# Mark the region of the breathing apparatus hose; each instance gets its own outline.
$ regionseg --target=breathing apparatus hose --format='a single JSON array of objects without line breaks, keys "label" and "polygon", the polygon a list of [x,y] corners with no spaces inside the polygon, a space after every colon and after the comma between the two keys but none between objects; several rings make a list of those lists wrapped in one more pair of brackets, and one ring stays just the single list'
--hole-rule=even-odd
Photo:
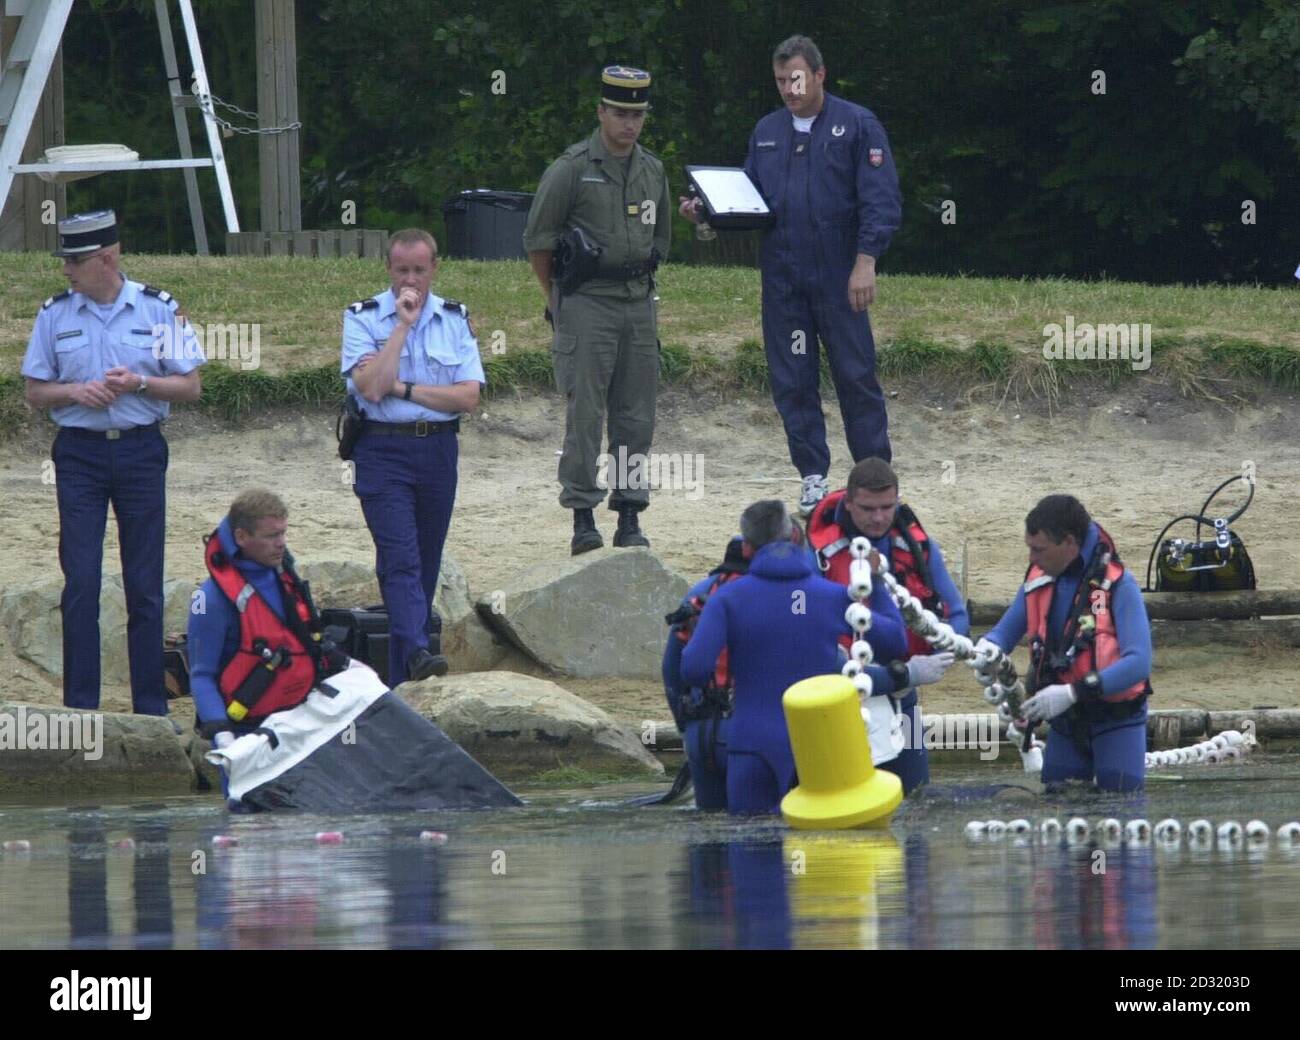
[{"label": "breathing apparatus hose", "polygon": [[1255,489],[1254,483],[1242,476],[1234,476],[1221,483],[1207,498],[1198,513],[1181,515],[1167,523],[1156,538],[1150,551],[1146,573],[1144,591],[1153,591],[1151,580],[1152,570],[1156,556],[1166,533],[1179,522],[1190,520],[1196,523],[1195,540],[1200,541],[1200,529],[1202,524],[1213,526],[1215,520],[1205,515],[1214,498],[1224,489],[1237,480],[1245,480],[1250,490],[1245,503],[1227,518],[1225,522],[1229,526],[1241,517],[1252,502]]}]

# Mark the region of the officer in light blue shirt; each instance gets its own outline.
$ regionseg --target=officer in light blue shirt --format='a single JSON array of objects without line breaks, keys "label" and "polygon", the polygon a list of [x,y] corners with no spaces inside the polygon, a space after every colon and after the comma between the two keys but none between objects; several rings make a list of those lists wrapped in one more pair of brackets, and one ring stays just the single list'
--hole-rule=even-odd
[{"label": "officer in light blue shirt", "polygon": [[459,417],[476,409],[485,378],[474,330],[465,305],[429,292],[438,263],[436,242],[426,231],[410,229],[395,233],[389,240],[387,266],[391,287],[373,298],[352,303],[344,313],[342,366],[349,392],[365,415],[363,430],[353,450],[354,487],[376,546],[376,571],[390,623],[388,684],[445,674],[449,664],[440,652],[431,608],[457,487]]},{"label": "officer in light blue shirt", "polygon": [[48,409],[59,430],[52,449],[60,523],[59,556],[66,582],[62,598],[64,704],[79,708],[98,708],[100,692],[99,604],[103,539],[109,502],[117,519],[128,622],[128,645],[133,706],[136,713],[166,715],[163,664],[163,575],[165,492],[168,447],[160,429],[173,401],[197,401],[201,391],[198,369],[204,356],[175,299],[166,291],[127,279],[119,269],[121,251],[115,214],[108,210],[73,216],[59,222],[60,256],[71,288],[47,300],[38,314],[21,369],[29,405]]}]

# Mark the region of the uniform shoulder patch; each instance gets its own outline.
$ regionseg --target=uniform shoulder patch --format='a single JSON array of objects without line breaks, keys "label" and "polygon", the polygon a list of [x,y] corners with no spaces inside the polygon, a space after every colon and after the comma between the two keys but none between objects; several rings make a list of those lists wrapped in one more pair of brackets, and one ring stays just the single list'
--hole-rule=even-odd
[{"label": "uniform shoulder patch", "polygon": [[57,302],[69,298],[72,294],[72,289],[67,289],[46,299],[42,305],[42,309],[47,309]]},{"label": "uniform shoulder patch", "polygon": [[154,297],[165,303],[170,303],[175,302],[173,296],[165,290],[150,285],[144,284],[141,291],[145,294]]},{"label": "uniform shoulder patch", "polygon": [[378,300],[374,298],[354,302],[347,307],[352,313],[359,314],[366,309],[377,309],[379,305]]},{"label": "uniform shoulder patch", "polygon": [[469,328],[471,335],[477,338],[476,330],[472,319],[469,314],[468,308],[464,303],[451,299],[445,298],[442,305],[444,309],[457,313],[465,320]]}]

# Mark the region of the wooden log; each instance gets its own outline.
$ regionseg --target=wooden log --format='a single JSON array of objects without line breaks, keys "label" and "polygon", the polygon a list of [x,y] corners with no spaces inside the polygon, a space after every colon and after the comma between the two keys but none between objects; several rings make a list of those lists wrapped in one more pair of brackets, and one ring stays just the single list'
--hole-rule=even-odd
[{"label": "wooden log", "polygon": [[303,258],[315,258],[316,254],[316,233],[309,231],[297,231],[292,234],[292,256]]},{"label": "wooden log", "polygon": [[337,257],[339,253],[337,231],[330,230],[312,231],[316,239],[317,257]]},{"label": "wooden log", "polygon": [[1147,725],[1149,747],[1156,750],[1164,750],[1187,746],[1206,738],[1208,713],[1198,709],[1161,709],[1149,711]]},{"label": "wooden log", "polygon": [[291,254],[293,234],[288,232],[275,231],[267,233],[268,255],[275,256],[287,256]]},{"label": "wooden log", "polygon": [[[1173,592],[1143,592],[1149,618],[1153,620],[1183,621],[1188,620],[1243,619],[1300,615],[1300,590],[1255,590],[1249,591],[1189,593]],[[1008,604],[980,600],[971,602],[972,625],[991,625],[1000,620]]]},{"label": "wooden log", "polygon": [[1213,736],[1226,730],[1253,731],[1255,736],[1266,745],[1271,741],[1293,741],[1300,738],[1300,708],[1260,708],[1251,706],[1242,710],[1232,711],[1212,711],[1208,713],[1207,734]]},{"label": "wooden log", "polygon": [[360,231],[355,229],[343,229],[338,232],[339,252],[339,257],[362,257],[362,236]]},{"label": "wooden log", "polygon": [[362,253],[363,257],[381,259],[385,258],[388,233],[383,230],[368,229],[362,231]]},{"label": "wooden log", "polygon": [[1208,621],[1155,620],[1151,622],[1152,642],[1157,649],[1214,644],[1239,647],[1259,646],[1263,647],[1276,646],[1300,647],[1300,618],[1279,618],[1268,620],[1230,620]]}]

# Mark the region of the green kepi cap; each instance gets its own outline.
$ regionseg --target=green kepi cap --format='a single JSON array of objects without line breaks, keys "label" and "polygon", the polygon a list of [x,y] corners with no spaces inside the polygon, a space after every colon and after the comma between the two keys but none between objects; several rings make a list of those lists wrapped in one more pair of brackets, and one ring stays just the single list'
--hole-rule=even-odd
[{"label": "green kepi cap", "polygon": [[649,108],[649,92],[651,77],[649,73],[642,70],[624,66],[610,66],[603,70],[601,79],[602,87],[601,100],[607,105],[627,109],[645,110]]}]

